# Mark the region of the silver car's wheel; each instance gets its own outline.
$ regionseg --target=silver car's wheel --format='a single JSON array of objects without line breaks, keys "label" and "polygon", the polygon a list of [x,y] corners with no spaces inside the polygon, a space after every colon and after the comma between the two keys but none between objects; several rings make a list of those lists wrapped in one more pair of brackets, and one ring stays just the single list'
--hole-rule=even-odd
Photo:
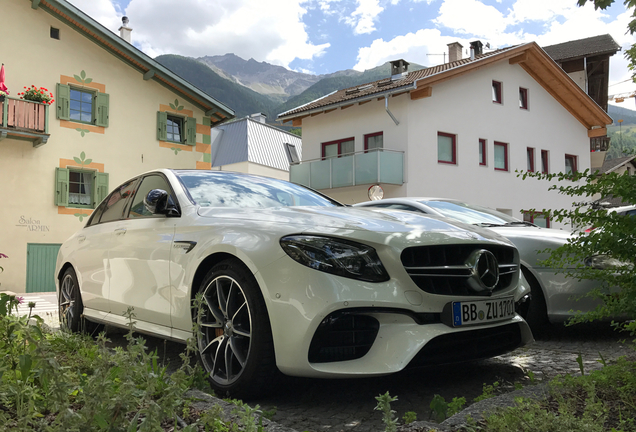
[{"label": "silver car's wheel", "polygon": [[81,316],[83,308],[76,275],[73,269],[70,268],[65,271],[60,283],[60,291],[58,296],[59,314],[60,325],[68,330],[75,332],[80,331]]},{"label": "silver car's wheel", "polygon": [[239,261],[231,260],[220,263],[212,269],[202,283],[200,291],[202,295],[196,312],[197,330],[197,341],[200,359],[213,388],[223,396],[228,395],[245,398],[262,393],[270,379],[274,375],[275,367],[272,336],[266,308],[259,287],[250,272]]}]

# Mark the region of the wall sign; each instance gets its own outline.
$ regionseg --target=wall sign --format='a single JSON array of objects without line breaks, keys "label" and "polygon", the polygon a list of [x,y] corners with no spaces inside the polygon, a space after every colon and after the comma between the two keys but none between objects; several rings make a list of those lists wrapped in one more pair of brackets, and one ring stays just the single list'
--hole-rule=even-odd
[{"label": "wall sign", "polygon": [[19,222],[16,226],[21,227],[26,227],[27,231],[31,231],[48,232],[49,230],[49,225],[45,225],[41,224],[39,220],[35,219],[29,217],[21,216]]}]

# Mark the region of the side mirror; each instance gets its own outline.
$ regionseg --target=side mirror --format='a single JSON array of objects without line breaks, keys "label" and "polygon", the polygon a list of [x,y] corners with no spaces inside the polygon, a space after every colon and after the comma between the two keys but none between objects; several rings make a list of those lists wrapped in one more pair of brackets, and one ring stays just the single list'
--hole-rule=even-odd
[{"label": "side mirror", "polygon": [[144,199],[144,206],[151,214],[164,214],[169,217],[179,216],[179,211],[173,203],[169,203],[169,194],[165,190],[159,189],[153,189],[148,193]]}]

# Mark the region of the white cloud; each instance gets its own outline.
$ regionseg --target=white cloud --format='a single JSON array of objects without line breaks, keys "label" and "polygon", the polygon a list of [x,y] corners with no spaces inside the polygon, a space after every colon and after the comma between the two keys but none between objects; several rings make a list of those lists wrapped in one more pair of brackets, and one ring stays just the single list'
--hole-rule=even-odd
[{"label": "white cloud", "polygon": [[523,23],[529,21],[544,21],[548,22],[559,16],[567,16],[578,8],[573,0],[517,0],[514,4],[510,13],[507,17],[507,23],[512,24]]},{"label": "white cloud", "polygon": [[443,55],[447,52],[447,44],[457,41],[461,43],[464,47],[468,46],[469,40],[448,36],[442,36],[441,32],[437,29],[423,29],[413,33],[399,36],[389,41],[385,41],[381,39],[374,40],[371,46],[360,48],[358,52],[357,62],[353,69],[361,71],[375,67],[389,61],[402,58],[410,62],[428,66],[444,63],[445,58],[447,62],[448,57]]},{"label": "white cloud", "polygon": [[449,28],[460,34],[464,34],[482,38],[491,39],[497,35],[503,33],[507,25],[504,15],[496,8],[492,6],[486,5],[479,1],[475,0],[445,0],[439,10],[439,16],[432,21],[441,26]]},{"label": "white cloud", "polygon": [[352,13],[350,17],[345,18],[345,22],[349,25],[354,28],[354,34],[366,34],[371,33],[376,30],[375,23],[378,19],[378,17],[385,9],[379,5],[379,0],[356,0],[358,5],[357,9]]},{"label": "white cloud", "polygon": [[[265,61],[287,67],[295,59],[311,59],[322,55],[331,44],[314,45],[310,40],[301,18],[307,12],[303,6],[304,0],[215,0],[213,5],[207,0],[180,0],[176,8],[174,0],[131,0],[125,12],[129,18],[133,43],[152,57],[161,54],[177,54],[193,57],[212,55],[221,55],[232,52],[245,59],[253,58],[258,61]],[[70,0],[79,8],[115,32],[121,24],[121,13],[117,13],[110,0]]]}]

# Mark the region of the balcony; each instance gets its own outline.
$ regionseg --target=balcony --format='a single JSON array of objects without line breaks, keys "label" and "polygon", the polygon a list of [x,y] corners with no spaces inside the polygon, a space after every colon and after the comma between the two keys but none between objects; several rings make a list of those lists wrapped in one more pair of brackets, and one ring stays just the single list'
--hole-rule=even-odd
[{"label": "balcony", "polygon": [[590,165],[593,170],[601,168],[605,161],[605,158],[610,146],[610,137],[606,136],[596,137],[590,138]]},{"label": "balcony", "polygon": [[49,137],[48,128],[48,117],[49,105],[37,102],[22,100],[9,97],[5,97],[0,103],[0,141],[8,137],[33,142],[33,147],[38,147],[46,143]]},{"label": "balcony", "polygon": [[590,152],[604,151],[608,151],[608,150],[610,146],[610,142],[611,138],[607,136],[602,136],[604,137],[598,137],[590,138]]},{"label": "balcony", "polygon": [[378,184],[382,183],[389,184],[402,185],[404,181],[404,153],[400,151],[379,149],[359,152],[336,157],[303,161],[290,165],[290,181],[319,190],[329,189],[348,186]]}]

